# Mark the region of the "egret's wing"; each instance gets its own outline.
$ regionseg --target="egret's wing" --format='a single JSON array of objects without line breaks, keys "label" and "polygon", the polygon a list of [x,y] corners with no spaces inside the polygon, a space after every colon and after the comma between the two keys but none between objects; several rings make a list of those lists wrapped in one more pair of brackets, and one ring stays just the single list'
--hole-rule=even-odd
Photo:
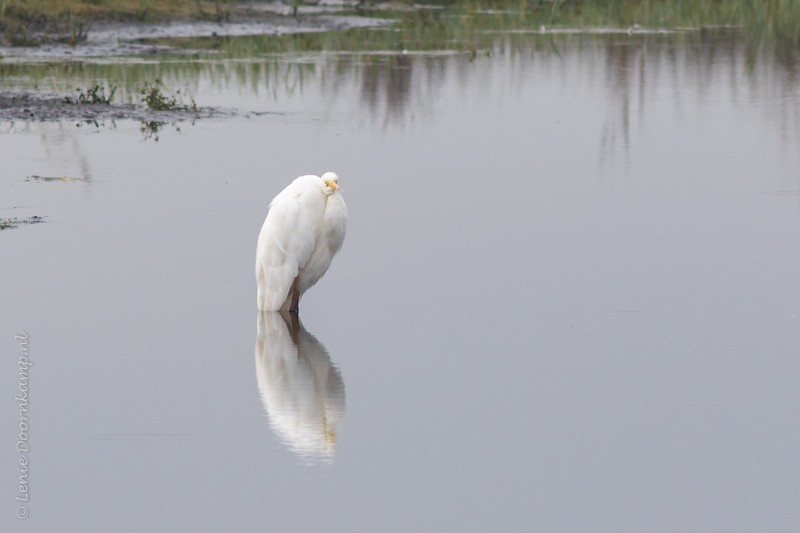
[{"label": "egret's wing", "polygon": [[316,236],[316,244],[307,264],[299,281],[299,287],[301,294],[317,283],[330,267],[332,260],[341,247],[345,236],[347,219],[347,209],[341,194],[334,193],[328,196]]},{"label": "egret's wing", "polygon": [[256,270],[260,309],[274,311],[279,310],[286,299],[292,284],[300,269],[305,266],[314,249],[316,238],[315,232],[324,209],[324,204],[318,191],[309,189],[298,179],[280,193],[272,202],[258,240]]}]

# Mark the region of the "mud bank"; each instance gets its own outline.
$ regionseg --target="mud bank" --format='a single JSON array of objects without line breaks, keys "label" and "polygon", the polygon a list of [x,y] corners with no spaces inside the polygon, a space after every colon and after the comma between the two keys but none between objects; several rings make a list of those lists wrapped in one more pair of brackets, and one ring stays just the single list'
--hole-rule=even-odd
[{"label": "mud bank", "polygon": [[175,122],[206,118],[217,118],[237,116],[237,111],[206,107],[191,107],[185,106],[167,111],[152,111],[142,104],[124,103],[79,103],[68,97],[56,95],[26,92],[8,93],[0,93],[0,121],[55,121],[64,120],[69,121],[96,122],[125,119],[143,121]]}]

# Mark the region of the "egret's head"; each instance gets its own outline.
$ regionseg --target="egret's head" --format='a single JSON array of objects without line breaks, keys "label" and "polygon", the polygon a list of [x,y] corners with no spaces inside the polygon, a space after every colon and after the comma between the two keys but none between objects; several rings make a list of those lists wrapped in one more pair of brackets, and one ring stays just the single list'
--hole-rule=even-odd
[{"label": "egret's head", "polygon": [[335,173],[331,172],[325,172],[321,178],[325,185],[331,193],[335,191],[339,188],[338,185],[338,177]]}]

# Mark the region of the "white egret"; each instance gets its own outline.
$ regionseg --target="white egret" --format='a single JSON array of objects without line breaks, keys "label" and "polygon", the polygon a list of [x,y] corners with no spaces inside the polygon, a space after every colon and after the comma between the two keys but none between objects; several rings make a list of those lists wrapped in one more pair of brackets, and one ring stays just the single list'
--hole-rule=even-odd
[{"label": "white egret", "polygon": [[272,200],[257,242],[256,273],[258,292],[258,308],[262,311],[273,311],[286,310],[297,313],[301,296],[323,276],[329,267],[334,256],[341,248],[345,235],[347,219],[347,208],[338,186],[338,176],[332,172],[327,172],[321,176],[307,175],[298,177]]}]

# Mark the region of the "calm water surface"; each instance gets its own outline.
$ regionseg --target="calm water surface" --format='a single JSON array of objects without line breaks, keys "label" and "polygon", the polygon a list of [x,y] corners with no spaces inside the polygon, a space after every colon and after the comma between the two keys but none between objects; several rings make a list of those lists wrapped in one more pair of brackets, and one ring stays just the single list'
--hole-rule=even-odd
[{"label": "calm water surface", "polygon": [[[145,138],[137,122],[77,126],[73,123],[0,123],[0,217],[47,216],[47,222],[0,233],[2,368],[0,522],[4,531],[483,531],[622,532],[665,531],[788,532],[800,524],[800,430],[798,423],[800,357],[800,100],[797,69],[765,50],[754,57],[730,34],[707,39],[677,36],[526,36],[498,43],[489,53],[301,54],[264,58],[82,64],[76,73],[33,64],[1,82],[6,87],[38,86],[69,93],[85,75],[122,86],[121,95],[145,74],[158,74],[169,87],[187,87],[199,103],[256,112],[244,117],[164,126],[157,141]],[[303,299],[300,324],[255,312],[255,241],[270,200],[293,176],[336,170],[351,213],[346,244],[325,278]],[[17,520],[18,349],[13,335],[29,333],[30,517]],[[81,181],[25,181],[29,175],[77,177]]]}]

